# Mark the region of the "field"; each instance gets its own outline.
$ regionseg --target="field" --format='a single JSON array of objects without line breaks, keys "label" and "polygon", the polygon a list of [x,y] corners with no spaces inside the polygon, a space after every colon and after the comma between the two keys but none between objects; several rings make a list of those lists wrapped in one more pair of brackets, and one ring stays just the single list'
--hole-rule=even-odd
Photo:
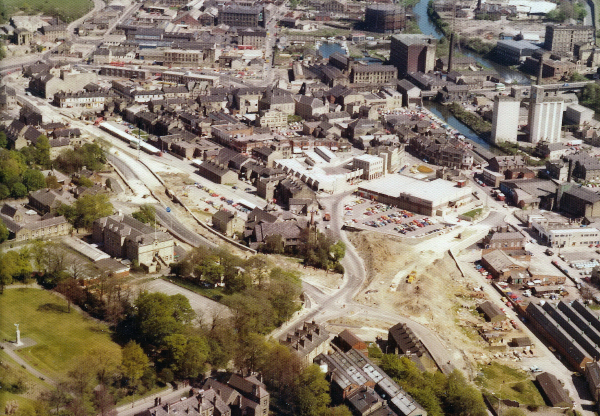
[{"label": "field", "polygon": [[503,399],[515,400],[524,405],[544,406],[544,400],[539,391],[526,373],[523,371],[515,369],[496,363],[492,363],[489,365],[480,366],[480,376],[476,379],[476,383],[486,390]]},{"label": "field", "polygon": [[59,17],[66,22],[70,22],[82,16],[92,9],[93,5],[92,1],[88,0],[27,0],[25,3],[17,0],[6,0],[1,7],[5,9],[3,14],[6,20],[11,16],[21,11],[25,14],[35,14],[40,13],[54,15]]},{"label": "field", "polygon": [[50,377],[59,379],[63,376],[87,353],[93,349],[114,350],[115,354],[120,349],[118,345],[111,341],[107,326],[85,317],[73,309],[67,314],[67,302],[50,292],[37,289],[8,289],[0,296],[2,304],[2,314],[0,314],[0,335],[2,339],[15,340],[15,330],[14,323],[20,323],[21,336],[23,339],[30,338],[36,341],[36,345],[18,350],[19,355],[35,368]]},{"label": "field", "polygon": [[[16,402],[18,406],[19,411],[25,414],[33,414],[33,400],[37,398],[42,391],[47,389],[48,385],[27,372],[3,351],[0,351],[0,383],[3,387],[0,393],[0,409],[5,409],[6,404],[10,402]],[[24,391],[21,393],[10,392],[6,390],[10,388],[16,384],[22,386]]]}]

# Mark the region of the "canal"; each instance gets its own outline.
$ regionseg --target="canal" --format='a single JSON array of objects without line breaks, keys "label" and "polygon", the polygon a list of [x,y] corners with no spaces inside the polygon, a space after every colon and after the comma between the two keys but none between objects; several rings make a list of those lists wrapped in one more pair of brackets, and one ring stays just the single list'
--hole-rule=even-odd
[{"label": "canal", "polygon": [[[424,104],[428,109],[477,145],[478,145],[495,154],[501,154],[502,152],[480,137],[467,126],[453,116],[447,108],[436,101],[430,101],[426,100]],[[480,56],[472,52],[462,50],[458,51],[464,55],[473,57],[482,67],[495,70],[507,83],[511,83],[515,82],[522,85],[528,85],[531,83],[529,78],[520,72]],[[430,19],[427,13],[427,8],[429,0],[420,0],[413,9],[414,14],[417,19],[418,25],[422,33],[436,38],[440,39],[444,36]]]}]

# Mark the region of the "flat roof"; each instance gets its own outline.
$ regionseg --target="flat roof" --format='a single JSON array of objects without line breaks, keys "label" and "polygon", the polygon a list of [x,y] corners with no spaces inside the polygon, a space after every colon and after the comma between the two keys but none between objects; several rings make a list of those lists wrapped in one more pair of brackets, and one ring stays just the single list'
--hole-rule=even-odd
[{"label": "flat roof", "polygon": [[436,179],[432,181],[423,181],[397,174],[395,175],[390,175],[362,184],[358,190],[370,191],[398,198],[402,194],[430,202],[433,206],[437,206],[452,200],[458,199],[470,194],[473,190],[468,186],[460,188],[453,182],[442,179]]}]

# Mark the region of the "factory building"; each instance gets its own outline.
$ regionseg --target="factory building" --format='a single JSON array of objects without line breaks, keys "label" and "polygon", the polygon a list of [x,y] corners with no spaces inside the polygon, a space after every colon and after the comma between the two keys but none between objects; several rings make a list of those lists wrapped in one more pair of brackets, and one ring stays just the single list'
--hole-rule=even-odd
[{"label": "factory building", "polygon": [[458,187],[455,183],[442,179],[438,179],[428,182],[401,176],[388,176],[359,185],[358,195],[365,198],[391,205],[420,214],[434,216],[441,216],[472,201],[472,189],[468,187]]}]

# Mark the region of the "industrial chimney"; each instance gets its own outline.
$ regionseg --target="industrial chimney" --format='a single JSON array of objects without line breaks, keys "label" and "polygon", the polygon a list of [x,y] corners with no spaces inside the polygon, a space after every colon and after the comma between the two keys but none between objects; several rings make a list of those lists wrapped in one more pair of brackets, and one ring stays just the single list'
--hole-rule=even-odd
[{"label": "industrial chimney", "polygon": [[453,53],[454,45],[454,32],[451,32],[450,38],[449,55],[447,72],[450,73],[452,70]]},{"label": "industrial chimney", "polygon": [[543,64],[543,56],[540,56],[538,72],[536,83],[536,85],[542,85]]},{"label": "industrial chimney", "polygon": [[572,164],[573,160],[571,159],[569,159],[568,167],[568,171],[567,182],[569,182],[570,183],[572,179]]}]

